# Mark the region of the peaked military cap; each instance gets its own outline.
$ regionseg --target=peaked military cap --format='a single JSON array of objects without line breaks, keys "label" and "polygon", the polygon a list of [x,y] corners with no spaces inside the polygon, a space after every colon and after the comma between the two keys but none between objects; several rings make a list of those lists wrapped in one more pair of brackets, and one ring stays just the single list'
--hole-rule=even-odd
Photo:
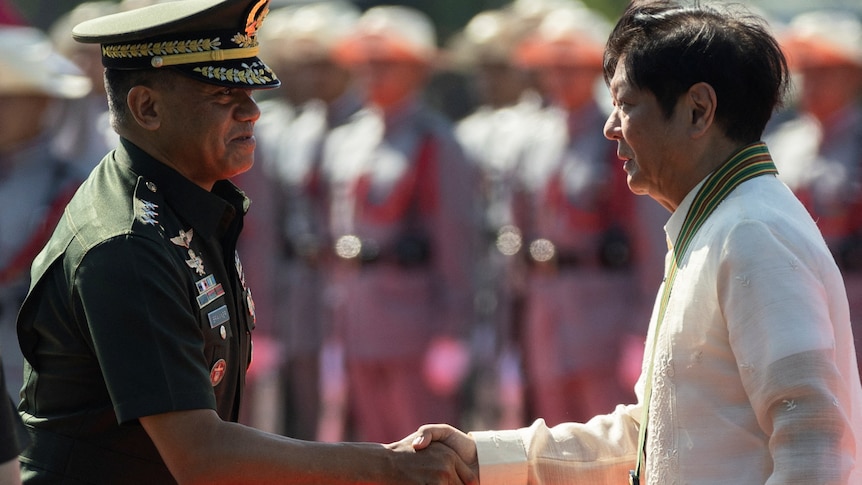
[{"label": "peaked military cap", "polygon": [[257,32],[269,10],[269,0],[176,0],[109,15],[86,21],[74,27],[72,35],[77,42],[101,44],[102,62],[106,68],[128,70],[172,68],[197,80],[221,86],[258,89],[279,87],[280,82],[275,74],[257,55],[259,51]]}]

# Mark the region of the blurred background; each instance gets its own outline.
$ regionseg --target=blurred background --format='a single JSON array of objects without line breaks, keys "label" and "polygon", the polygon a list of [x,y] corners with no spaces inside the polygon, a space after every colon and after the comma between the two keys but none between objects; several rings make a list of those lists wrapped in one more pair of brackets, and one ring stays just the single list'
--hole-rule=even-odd
[{"label": "blurred background", "polygon": [[[510,2],[503,0],[416,0],[394,1],[356,0],[352,2],[362,10],[378,5],[393,4],[409,6],[425,12],[433,19],[438,30],[439,39],[444,40],[463,27],[476,14],[482,11],[501,7]],[[10,0],[31,25],[45,29],[63,14],[71,10],[84,0]],[[746,4],[757,5],[781,18],[787,18],[801,11],[811,9],[815,3],[817,8],[852,8],[862,10],[862,0],[819,0],[815,2],[808,0],[756,0],[739,2]],[[629,2],[625,0],[584,0],[583,3],[613,20]],[[315,0],[274,0],[271,8],[309,3]]]}]

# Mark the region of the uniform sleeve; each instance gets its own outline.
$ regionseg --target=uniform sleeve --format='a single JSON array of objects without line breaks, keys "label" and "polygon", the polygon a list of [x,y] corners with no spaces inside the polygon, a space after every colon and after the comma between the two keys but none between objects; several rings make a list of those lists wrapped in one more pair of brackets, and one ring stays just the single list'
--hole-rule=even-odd
[{"label": "uniform sleeve", "polygon": [[192,297],[186,282],[188,268],[180,268],[161,244],[141,237],[123,236],[111,240],[89,251],[80,265],[74,280],[74,292],[83,313],[82,330],[89,335],[119,422],[123,423],[145,416],[187,409],[215,409],[215,399],[204,354],[204,337],[193,309]]},{"label": "uniform sleeve", "polygon": [[[7,396],[3,393],[0,393],[0,463],[4,463],[14,458],[24,450],[29,443],[29,436],[16,410],[12,399]],[[1,361],[0,364],[0,390],[6,390],[6,384]]]},{"label": "uniform sleeve", "polygon": [[843,297],[843,286],[829,278],[837,272],[827,253],[805,245],[806,238],[781,235],[762,223],[750,221],[738,225],[729,235],[723,247],[719,278],[719,300],[727,321],[730,344],[736,357],[741,378],[763,433],[769,437],[769,446],[774,465],[768,484],[846,483],[853,464],[855,447],[851,422],[850,385],[837,362],[847,343],[836,341],[842,320],[840,306],[829,299]]},{"label": "uniform sleeve", "polygon": [[565,423],[549,428],[542,419],[537,420],[530,427],[517,430],[477,432],[471,433],[476,440],[480,469],[479,479],[483,484],[506,485],[547,485],[567,483],[581,483],[595,485],[617,485],[628,482],[628,471],[634,468],[638,438],[638,428],[635,416],[639,416],[641,407],[637,405],[619,405],[612,414],[596,416],[586,423]]}]

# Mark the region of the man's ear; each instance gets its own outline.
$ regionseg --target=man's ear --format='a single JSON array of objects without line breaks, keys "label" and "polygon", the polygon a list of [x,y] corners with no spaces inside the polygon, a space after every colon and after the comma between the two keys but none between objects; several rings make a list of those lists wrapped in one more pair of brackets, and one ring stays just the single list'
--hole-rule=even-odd
[{"label": "man's ear", "polygon": [[138,85],[131,88],[127,96],[127,101],[130,113],[138,125],[149,131],[154,131],[158,129],[161,123],[160,108],[161,99],[158,92],[146,86]]},{"label": "man's ear", "polygon": [[705,133],[711,127],[715,120],[715,112],[717,108],[717,97],[714,88],[709,84],[702,81],[691,86],[687,93],[686,98],[690,115],[690,127],[692,134],[695,138],[699,137]]}]

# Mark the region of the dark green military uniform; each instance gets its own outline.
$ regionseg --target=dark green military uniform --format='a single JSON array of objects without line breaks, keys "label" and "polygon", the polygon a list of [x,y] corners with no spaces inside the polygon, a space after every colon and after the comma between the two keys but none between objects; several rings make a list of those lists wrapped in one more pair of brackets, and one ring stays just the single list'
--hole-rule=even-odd
[{"label": "dark green military uniform", "polygon": [[26,360],[24,394],[19,409],[32,434],[33,444],[21,457],[26,483],[173,483],[173,479],[137,418],[180,410],[215,409],[222,419],[236,421],[244,378],[250,359],[254,310],[235,248],[249,200],[231,182],[219,181],[209,193],[124,139],[119,147],[99,164],[70,203],[54,235],[33,265],[31,290],[18,318],[19,340]]}]

